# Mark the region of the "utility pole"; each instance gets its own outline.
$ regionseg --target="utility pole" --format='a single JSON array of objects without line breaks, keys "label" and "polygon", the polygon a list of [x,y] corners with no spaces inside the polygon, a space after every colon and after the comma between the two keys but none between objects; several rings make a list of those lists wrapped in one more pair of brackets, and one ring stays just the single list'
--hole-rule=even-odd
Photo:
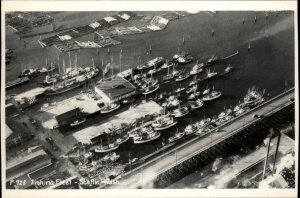
[{"label": "utility pole", "polygon": [[262,179],[265,179],[266,169],[267,164],[268,160],[270,146],[271,140],[271,136],[269,136],[269,138],[267,146],[267,151],[265,160],[263,172],[263,176]]}]

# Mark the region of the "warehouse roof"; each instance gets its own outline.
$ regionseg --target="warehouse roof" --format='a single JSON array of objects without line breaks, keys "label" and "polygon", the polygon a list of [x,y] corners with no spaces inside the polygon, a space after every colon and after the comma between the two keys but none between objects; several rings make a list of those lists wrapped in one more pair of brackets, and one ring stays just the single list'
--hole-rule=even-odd
[{"label": "warehouse roof", "polygon": [[130,82],[123,78],[118,76],[117,76],[111,80],[105,81],[99,85],[95,86],[103,92],[109,97],[112,99],[125,94],[136,90],[136,87],[130,83]]}]

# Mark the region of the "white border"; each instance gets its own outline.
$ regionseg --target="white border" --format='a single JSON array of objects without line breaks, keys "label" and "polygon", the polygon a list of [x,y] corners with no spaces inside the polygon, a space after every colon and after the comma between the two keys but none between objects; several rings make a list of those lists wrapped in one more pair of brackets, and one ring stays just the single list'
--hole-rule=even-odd
[{"label": "white border", "polygon": [[[296,121],[297,121],[299,112],[298,83],[298,44],[297,1],[247,1],[243,2],[239,1],[179,1],[22,1],[2,1],[1,18],[1,41],[1,57],[4,57],[5,39],[4,15],[5,11],[108,11],[120,11],[127,10],[134,11],[141,10],[146,11],[169,10],[191,10],[195,11],[206,10],[230,10],[234,11],[245,10],[292,10],[296,13],[294,14],[295,42],[295,77],[296,113]],[[295,190],[288,189],[278,190],[280,189],[260,190],[241,190],[243,189],[233,190],[218,189],[210,190],[192,189],[186,190],[182,189],[174,190],[133,190],[129,189],[125,190],[39,190],[5,190],[5,182],[2,182],[3,197],[10,197],[14,198],[19,197],[46,197],[70,197],[74,198],[81,197],[120,197],[124,198],[129,197],[297,197],[298,182]],[[5,78],[5,68],[1,66],[1,87],[1,129],[2,133],[1,138],[1,147],[2,153],[1,157],[2,169],[2,181],[5,174],[5,149],[4,138],[5,122],[4,118],[5,110]],[[298,173],[298,143],[299,123],[296,122],[296,135],[295,139],[296,151],[296,173]],[[5,63],[3,58],[1,64],[2,66]],[[298,174],[296,174],[296,181],[298,181]]]}]

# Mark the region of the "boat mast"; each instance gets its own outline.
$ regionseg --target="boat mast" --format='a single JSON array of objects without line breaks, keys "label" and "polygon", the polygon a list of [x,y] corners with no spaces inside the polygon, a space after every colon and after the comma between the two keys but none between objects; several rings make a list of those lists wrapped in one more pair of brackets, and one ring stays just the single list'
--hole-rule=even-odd
[{"label": "boat mast", "polygon": [[75,72],[76,76],[78,73],[77,58],[77,55],[75,53],[75,60],[74,61],[76,74]]},{"label": "boat mast", "polygon": [[120,55],[120,69],[119,73],[123,72],[122,71],[122,50],[121,48]]},{"label": "boat mast", "polygon": [[92,58],[92,64],[93,70],[95,70],[95,66],[93,56]]},{"label": "boat mast", "polygon": [[70,50],[68,54],[69,60],[69,65],[71,73],[71,77],[72,75],[72,67],[71,63]]},{"label": "boat mast", "polygon": [[113,71],[113,56],[111,56],[111,62],[110,66],[111,64],[112,77],[112,79],[114,74]]},{"label": "boat mast", "polygon": [[60,75],[60,67],[59,54],[58,56],[58,71]]}]

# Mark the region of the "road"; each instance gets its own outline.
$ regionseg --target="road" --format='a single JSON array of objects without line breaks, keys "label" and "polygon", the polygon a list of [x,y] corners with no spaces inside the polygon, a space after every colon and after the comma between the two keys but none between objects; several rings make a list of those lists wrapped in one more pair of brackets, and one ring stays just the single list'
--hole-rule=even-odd
[{"label": "road", "polygon": [[187,143],[167,152],[162,156],[160,156],[144,164],[130,174],[125,176],[120,180],[118,185],[112,185],[108,188],[136,188],[140,186],[144,188],[152,188],[149,184],[157,175],[167,170],[199,153],[220,142],[238,132],[242,128],[251,124],[261,118],[254,118],[253,116],[254,114],[261,115],[268,115],[281,109],[285,106],[291,103],[290,98],[294,98],[294,91],[293,89],[272,99],[255,108],[245,114],[222,126],[220,126],[218,133],[211,133],[205,137],[199,138],[198,137]]}]

